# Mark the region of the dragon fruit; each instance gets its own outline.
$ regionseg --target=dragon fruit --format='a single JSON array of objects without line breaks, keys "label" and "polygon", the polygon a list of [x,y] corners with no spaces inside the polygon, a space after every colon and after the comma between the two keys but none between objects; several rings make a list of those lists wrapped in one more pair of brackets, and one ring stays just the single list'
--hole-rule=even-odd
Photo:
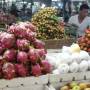
[{"label": "dragon fruit", "polygon": [[41,49],[45,48],[45,43],[40,40],[36,39],[35,40],[33,43],[34,47],[37,49]]},{"label": "dragon fruit", "polygon": [[16,37],[20,37],[21,38],[25,37],[25,33],[26,31],[25,27],[17,24],[13,24],[15,25],[11,25],[8,29],[8,32],[15,35]]},{"label": "dragon fruit", "polygon": [[15,67],[17,75],[21,76],[22,77],[28,76],[29,74],[28,69],[22,64],[16,64]]},{"label": "dragon fruit", "polygon": [[11,63],[5,63],[2,68],[3,75],[5,79],[11,79],[15,77],[15,66]]},{"label": "dragon fruit", "polygon": [[9,33],[6,32],[0,32],[0,40]]},{"label": "dragon fruit", "polygon": [[4,52],[5,48],[1,45],[1,42],[0,44],[0,55]]},{"label": "dragon fruit", "polygon": [[43,73],[41,73],[41,69],[39,64],[35,64],[37,65],[32,66],[32,68],[31,72],[33,76],[39,76]]},{"label": "dragon fruit", "polygon": [[36,33],[29,30],[27,30],[26,33],[26,37],[25,38],[30,41],[33,42],[35,40],[36,34]]},{"label": "dragon fruit", "polygon": [[11,62],[15,60],[16,58],[16,50],[12,49],[8,50],[6,50],[3,56],[3,58],[9,62]]},{"label": "dragon fruit", "polygon": [[52,69],[51,65],[47,60],[43,60],[41,61],[42,73],[45,74],[50,73]]},{"label": "dragon fruit", "polygon": [[2,73],[2,69],[4,62],[3,63],[3,58],[4,57],[0,56],[0,78],[2,78],[3,74]]},{"label": "dragon fruit", "polygon": [[29,60],[30,60],[32,64],[34,64],[38,62],[39,56],[38,52],[33,48],[30,48],[29,53],[28,51]]},{"label": "dragon fruit", "polygon": [[30,22],[26,22],[25,24],[24,22],[24,26],[28,29],[28,27],[31,31],[35,32],[36,31],[36,27],[31,23]]},{"label": "dragon fruit", "polygon": [[29,40],[34,39],[35,35],[35,26],[34,26],[30,23],[28,22],[24,23],[26,22],[21,22],[17,24],[15,24],[9,27],[8,31],[9,33],[13,33],[16,37],[24,38],[28,38]]},{"label": "dragon fruit", "polygon": [[17,41],[17,45],[18,49],[23,50],[21,51],[25,51],[29,50],[29,41],[25,39],[18,39]]},{"label": "dragon fruit", "polygon": [[6,33],[3,37],[1,34],[0,39],[0,41],[4,48],[12,48],[14,46],[15,42],[15,36],[12,34],[7,33],[7,35]]},{"label": "dragon fruit", "polygon": [[22,51],[20,51],[19,53],[18,51],[17,57],[17,61],[21,63],[26,63],[28,60],[28,56],[26,52]]},{"label": "dragon fruit", "polygon": [[36,49],[38,53],[41,58],[45,57],[45,56],[47,53],[48,52],[44,49]]}]

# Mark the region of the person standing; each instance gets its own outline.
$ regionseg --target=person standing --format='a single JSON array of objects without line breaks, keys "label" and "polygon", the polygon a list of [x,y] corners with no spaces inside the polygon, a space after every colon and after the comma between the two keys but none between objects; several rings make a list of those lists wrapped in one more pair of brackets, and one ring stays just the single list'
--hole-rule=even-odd
[{"label": "person standing", "polygon": [[78,30],[77,33],[78,35],[77,36],[79,37],[84,35],[85,33],[86,28],[89,26],[90,26],[90,17],[88,15],[89,6],[87,4],[83,4],[80,6],[79,13],[79,14],[72,16],[71,17],[68,22],[69,24],[73,24],[77,26],[78,26]]}]

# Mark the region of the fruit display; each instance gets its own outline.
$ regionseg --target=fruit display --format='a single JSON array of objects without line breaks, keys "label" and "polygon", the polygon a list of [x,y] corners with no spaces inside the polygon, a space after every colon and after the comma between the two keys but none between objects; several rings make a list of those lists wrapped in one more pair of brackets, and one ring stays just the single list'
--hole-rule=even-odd
[{"label": "fruit display", "polygon": [[70,83],[69,83],[61,87],[60,90],[90,90],[90,83],[80,82],[82,83],[72,82]]},{"label": "fruit display", "polygon": [[64,46],[63,46],[60,53],[55,53],[53,54],[47,53],[46,57],[47,61],[51,64],[53,68],[52,73],[55,74],[62,74],[73,73],[82,72],[89,71],[90,69],[90,56],[88,52],[81,50],[80,49],[79,45],[75,43],[76,44],[72,44],[70,47]]},{"label": "fruit display", "polygon": [[63,24],[59,24],[58,19],[57,15],[56,17],[57,13],[57,10],[52,7],[44,7],[46,8],[42,9],[33,15],[32,20],[31,20],[33,24],[37,27],[37,38],[45,40],[50,39],[60,39],[64,37],[63,33],[64,35],[64,25]]},{"label": "fruit display", "polygon": [[90,52],[90,29],[86,29],[88,30],[85,30],[85,35],[79,38],[78,41],[79,44],[81,49],[86,51]]},{"label": "fruit display", "polygon": [[51,71],[51,67],[50,63],[46,60],[45,59],[45,58],[47,51],[46,51],[44,42],[43,42],[40,40],[36,38],[36,29],[34,25],[32,23],[28,22],[21,22],[17,24],[15,24],[13,25],[8,28],[7,32],[0,32],[0,78],[10,79],[18,77],[34,76],[38,76],[52,72]]}]

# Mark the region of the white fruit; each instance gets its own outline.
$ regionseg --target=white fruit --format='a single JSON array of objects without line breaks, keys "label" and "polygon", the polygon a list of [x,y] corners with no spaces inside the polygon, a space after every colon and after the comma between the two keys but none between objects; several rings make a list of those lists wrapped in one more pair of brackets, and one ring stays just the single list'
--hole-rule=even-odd
[{"label": "white fruit", "polygon": [[58,68],[59,74],[64,74],[69,72],[69,65],[67,64],[61,64]]},{"label": "white fruit", "polygon": [[74,43],[75,44],[72,44],[70,48],[72,53],[77,53],[78,52],[79,53],[80,52],[80,48],[78,44]]},{"label": "white fruit", "polygon": [[77,62],[73,62],[70,66],[70,72],[74,73],[78,72],[79,68],[79,64]]},{"label": "white fruit", "polygon": [[89,56],[88,52],[84,51],[82,51],[81,50],[80,55],[81,60],[89,60],[90,56]]},{"label": "white fruit", "polygon": [[59,74],[59,72],[57,68],[55,71],[54,69],[52,73],[55,74]]},{"label": "white fruit", "polygon": [[80,63],[81,61],[80,54],[78,53],[74,53],[71,55],[72,61],[73,62],[75,62]]},{"label": "white fruit", "polygon": [[81,62],[79,66],[79,71],[83,72],[88,70],[88,61],[85,61],[85,60]]},{"label": "white fruit", "polygon": [[64,46],[62,48],[62,53],[68,52],[66,53],[71,54],[70,47]]},{"label": "white fruit", "polygon": [[70,64],[72,61],[71,56],[67,53],[62,53],[59,58],[60,62],[59,64],[63,63]]}]

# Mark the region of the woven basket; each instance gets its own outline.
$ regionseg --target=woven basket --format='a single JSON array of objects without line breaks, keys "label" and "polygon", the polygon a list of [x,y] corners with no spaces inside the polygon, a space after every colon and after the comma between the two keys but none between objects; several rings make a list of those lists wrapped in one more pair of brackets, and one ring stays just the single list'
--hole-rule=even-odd
[{"label": "woven basket", "polygon": [[76,39],[72,38],[73,39],[65,39],[53,40],[47,40],[43,41],[45,42],[45,45],[46,49],[59,49],[63,47],[61,46],[69,46],[73,43],[76,42]]}]

